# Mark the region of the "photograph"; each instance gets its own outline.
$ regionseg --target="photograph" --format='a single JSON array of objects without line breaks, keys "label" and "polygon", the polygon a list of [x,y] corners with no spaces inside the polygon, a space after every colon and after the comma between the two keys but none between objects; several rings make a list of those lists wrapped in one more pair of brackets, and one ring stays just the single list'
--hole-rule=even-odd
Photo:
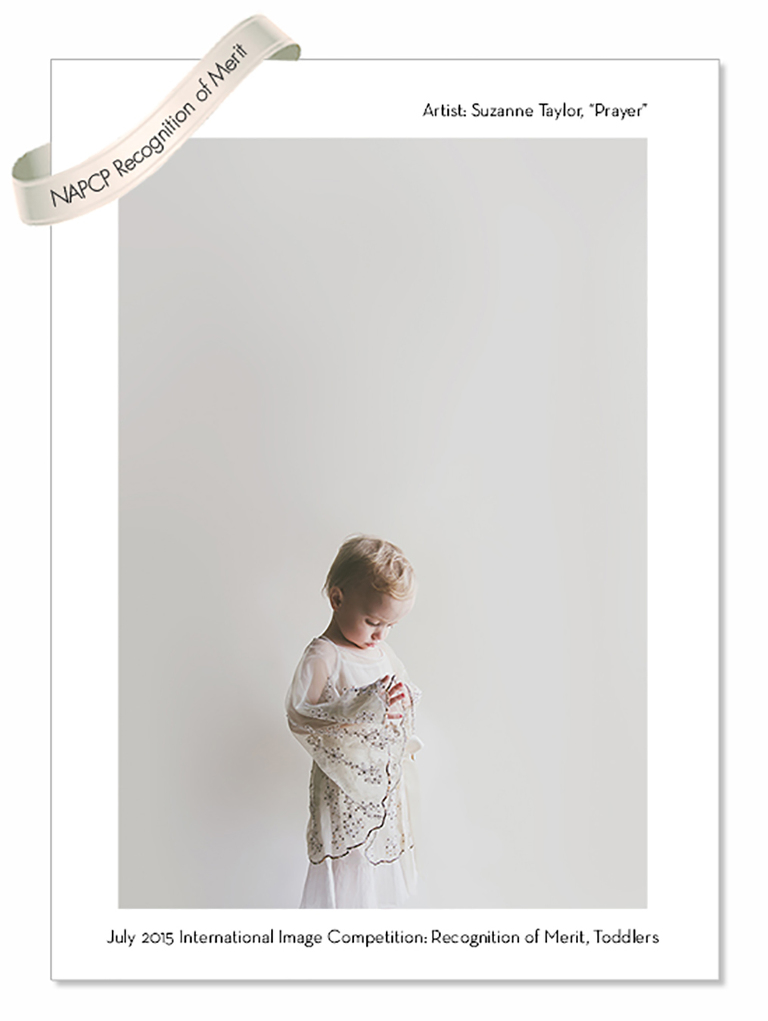
[{"label": "photograph", "polygon": [[119,908],[364,908],[637,909],[647,905],[647,144],[644,138],[237,138],[194,139],[119,205]]}]

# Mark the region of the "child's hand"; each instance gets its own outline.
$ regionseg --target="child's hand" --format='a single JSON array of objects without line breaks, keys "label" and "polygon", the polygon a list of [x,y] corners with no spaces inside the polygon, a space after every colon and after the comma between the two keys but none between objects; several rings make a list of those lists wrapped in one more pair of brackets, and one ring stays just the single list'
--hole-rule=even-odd
[{"label": "child's hand", "polygon": [[405,686],[402,682],[397,681],[396,675],[388,675],[381,679],[387,697],[389,710],[387,714],[387,719],[402,719],[403,715],[403,706],[397,703],[404,703],[408,696],[407,690]]}]

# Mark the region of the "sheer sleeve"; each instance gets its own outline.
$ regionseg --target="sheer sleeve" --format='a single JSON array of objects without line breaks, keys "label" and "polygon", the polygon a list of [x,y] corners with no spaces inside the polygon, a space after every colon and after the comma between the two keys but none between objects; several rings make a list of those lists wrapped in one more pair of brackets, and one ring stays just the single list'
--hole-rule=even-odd
[{"label": "sheer sleeve", "polygon": [[[393,861],[412,845],[408,820],[407,798],[403,782],[405,757],[413,752],[413,705],[421,693],[410,682],[401,663],[387,647],[389,661],[385,672],[395,672],[407,686],[411,698],[403,706],[403,718],[389,719],[387,694],[380,679],[370,683],[371,671],[351,670],[334,643],[318,638],[308,646],[296,670],[286,702],[287,720],[292,733],[314,760],[310,780],[310,819],[307,832],[308,857],[312,863],[344,856],[355,847],[363,847],[369,862]],[[354,687],[354,679],[364,680],[364,684]]]},{"label": "sheer sleeve", "polygon": [[292,732],[323,772],[336,783],[347,796],[359,803],[381,803],[386,795],[390,781],[388,768],[391,738],[386,726],[387,698],[380,680],[361,688],[352,688],[340,693],[337,686],[338,672],[337,652],[331,642],[316,641],[308,647],[296,671],[286,703],[288,723]]},{"label": "sheer sleeve", "polygon": [[332,643],[315,640],[306,650],[297,668],[286,702],[286,709],[290,728],[295,734],[354,724],[381,723],[386,715],[387,700],[383,686],[379,680],[362,688],[351,688],[340,694],[338,687],[338,653]]}]

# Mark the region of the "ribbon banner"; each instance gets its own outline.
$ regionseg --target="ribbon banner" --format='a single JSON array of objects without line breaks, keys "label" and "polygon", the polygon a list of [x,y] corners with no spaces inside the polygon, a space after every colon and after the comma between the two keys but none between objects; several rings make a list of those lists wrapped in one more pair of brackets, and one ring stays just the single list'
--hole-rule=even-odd
[{"label": "ribbon banner", "polygon": [[167,160],[203,123],[253,69],[266,59],[297,60],[301,48],[264,16],[259,15],[243,21],[219,41],[153,112],[133,131],[86,161],[69,170],[51,175],[51,147],[48,143],[22,156],[13,167],[13,184],[20,217],[26,224],[49,225],[73,219],[123,196],[160,168]]}]

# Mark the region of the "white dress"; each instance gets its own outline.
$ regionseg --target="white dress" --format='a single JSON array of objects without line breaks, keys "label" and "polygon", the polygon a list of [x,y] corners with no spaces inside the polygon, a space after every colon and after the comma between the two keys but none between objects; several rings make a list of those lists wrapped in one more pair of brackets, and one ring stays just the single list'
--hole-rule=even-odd
[{"label": "white dress", "polygon": [[[319,637],[308,645],[295,673],[286,704],[289,728],[314,759],[310,779],[310,815],[307,833],[309,867],[300,908],[398,907],[414,892],[416,878],[411,821],[411,805],[414,781],[412,756],[422,745],[413,732],[414,706],[421,694],[409,681],[403,665],[384,642],[379,646],[380,658],[373,659]],[[388,704],[381,678],[394,675],[407,688],[402,720],[387,719]],[[318,703],[306,700],[311,686],[320,677],[325,683]]]}]

